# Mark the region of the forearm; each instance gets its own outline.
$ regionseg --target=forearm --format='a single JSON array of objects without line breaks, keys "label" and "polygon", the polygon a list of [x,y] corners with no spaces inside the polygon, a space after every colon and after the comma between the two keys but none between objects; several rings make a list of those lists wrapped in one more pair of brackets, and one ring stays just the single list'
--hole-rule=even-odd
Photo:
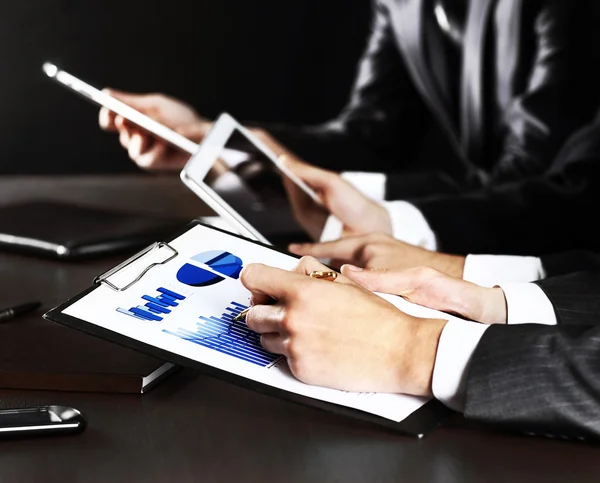
[{"label": "forearm", "polygon": [[532,283],[508,283],[493,287],[484,287],[468,282],[435,273],[419,281],[418,276],[413,280],[413,287],[401,288],[403,294],[413,302],[452,314],[456,314],[465,319],[487,324],[529,324],[556,325],[558,321],[556,311],[550,299],[540,287]]}]

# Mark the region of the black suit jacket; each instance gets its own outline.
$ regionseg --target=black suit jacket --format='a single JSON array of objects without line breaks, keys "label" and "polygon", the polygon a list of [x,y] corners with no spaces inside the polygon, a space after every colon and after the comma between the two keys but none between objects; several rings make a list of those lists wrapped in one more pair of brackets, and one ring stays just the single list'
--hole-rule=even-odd
[{"label": "black suit jacket", "polygon": [[[555,283],[562,287],[562,280],[561,276],[572,276],[581,272],[600,272],[600,251],[594,252],[587,250],[572,250],[564,252],[540,256],[542,265],[546,274],[546,278],[536,283],[547,285]],[[593,283],[587,290],[593,294],[596,288]]]},{"label": "black suit jacket", "polygon": [[[597,105],[596,63],[598,47],[594,0],[469,0],[470,8],[464,33],[463,46],[456,65],[447,65],[447,70],[435,68],[445,56],[440,56],[447,46],[434,17],[433,0],[375,0],[371,37],[360,65],[350,102],[338,118],[324,125],[310,128],[270,127],[271,133],[311,162],[339,170],[398,171],[403,169],[421,141],[429,110],[441,127],[460,164],[451,167],[449,151],[441,169],[475,187],[493,180],[505,181],[545,172],[568,135],[591,119]],[[436,187],[425,184],[419,194],[435,192]],[[405,199],[408,193],[395,193]]]},{"label": "black suit jacket", "polygon": [[600,234],[596,226],[598,222],[594,207],[600,206],[600,119],[578,132],[566,143],[546,175],[460,194],[438,195],[410,200],[421,210],[437,237],[439,249],[446,252],[466,254],[477,253],[531,255],[551,254],[567,250],[585,249],[600,252]]},{"label": "black suit jacket", "polygon": [[532,324],[509,326],[492,326],[484,334],[474,354],[468,376],[465,416],[522,431],[560,437],[581,438],[600,438],[600,272],[581,272],[548,279],[539,283],[553,304],[557,316],[558,326],[545,326]]}]

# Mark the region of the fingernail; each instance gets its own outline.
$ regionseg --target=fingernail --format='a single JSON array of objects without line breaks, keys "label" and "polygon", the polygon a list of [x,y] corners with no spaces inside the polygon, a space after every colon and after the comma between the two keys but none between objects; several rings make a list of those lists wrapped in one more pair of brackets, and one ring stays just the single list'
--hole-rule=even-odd
[{"label": "fingernail", "polygon": [[364,270],[363,268],[349,264],[347,264],[343,266],[346,267],[347,267],[348,270],[355,272],[363,272]]},{"label": "fingernail", "polygon": [[297,251],[301,249],[302,245],[300,244],[291,244],[288,246],[288,250],[291,251]]}]

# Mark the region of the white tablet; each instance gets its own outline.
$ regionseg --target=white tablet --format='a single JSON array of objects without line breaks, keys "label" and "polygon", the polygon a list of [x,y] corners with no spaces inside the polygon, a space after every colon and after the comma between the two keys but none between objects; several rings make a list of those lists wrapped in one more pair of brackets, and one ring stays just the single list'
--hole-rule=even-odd
[{"label": "white tablet", "polygon": [[188,162],[181,173],[181,178],[184,183],[241,234],[282,248],[292,241],[309,241],[306,233],[294,217],[283,182],[283,177],[290,179],[317,203],[321,204],[316,193],[290,171],[264,143],[229,115],[225,113],[218,118],[195,154]]},{"label": "white tablet", "polygon": [[131,107],[100,90],[88,84],[68,73],[62,70],[55,65],[47,62],[43,64],[43,69],[47,76],[64,86],[74,91],[90,101],[115,113],[121,116],[152,134],[168,142],[174,146],[190,154],[194,154],[198,148],[198,144],[190,140]]}]

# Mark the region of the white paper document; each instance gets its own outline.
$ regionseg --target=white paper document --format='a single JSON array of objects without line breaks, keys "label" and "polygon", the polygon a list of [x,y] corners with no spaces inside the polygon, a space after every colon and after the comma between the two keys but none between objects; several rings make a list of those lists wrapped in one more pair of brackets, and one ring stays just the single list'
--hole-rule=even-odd
[{"label": "white paper document", "polygon": [[[198,225],[168,244],[178,252],[177,256],[163,265],[156,265],[126,291],[119,292],[102,285],[68,307],[63,313],[167,351],[246,378],[293,393],[357,409],[398,422],[404,419],[428,401],[428,399],[395,394],[373,393],[353,393],[308,385],[299,381],[291,374],[283,357],[266,352],[261,346],[259,336],[247,328],[244,322],[234,322],[232,318],[249,305],[250,294],[242,285],[238,277],[243,266],[258,262],[288,270],[297,265],[297,259],[250,242]],[[166,247],[144,256],[113,276],[110,281],[121,288],[132,281],[151,263],[165,260],[171,254]],[[448,315],[412,304],[399,297],[384,296],[405,311],[418,316],[450,319]]]}]

